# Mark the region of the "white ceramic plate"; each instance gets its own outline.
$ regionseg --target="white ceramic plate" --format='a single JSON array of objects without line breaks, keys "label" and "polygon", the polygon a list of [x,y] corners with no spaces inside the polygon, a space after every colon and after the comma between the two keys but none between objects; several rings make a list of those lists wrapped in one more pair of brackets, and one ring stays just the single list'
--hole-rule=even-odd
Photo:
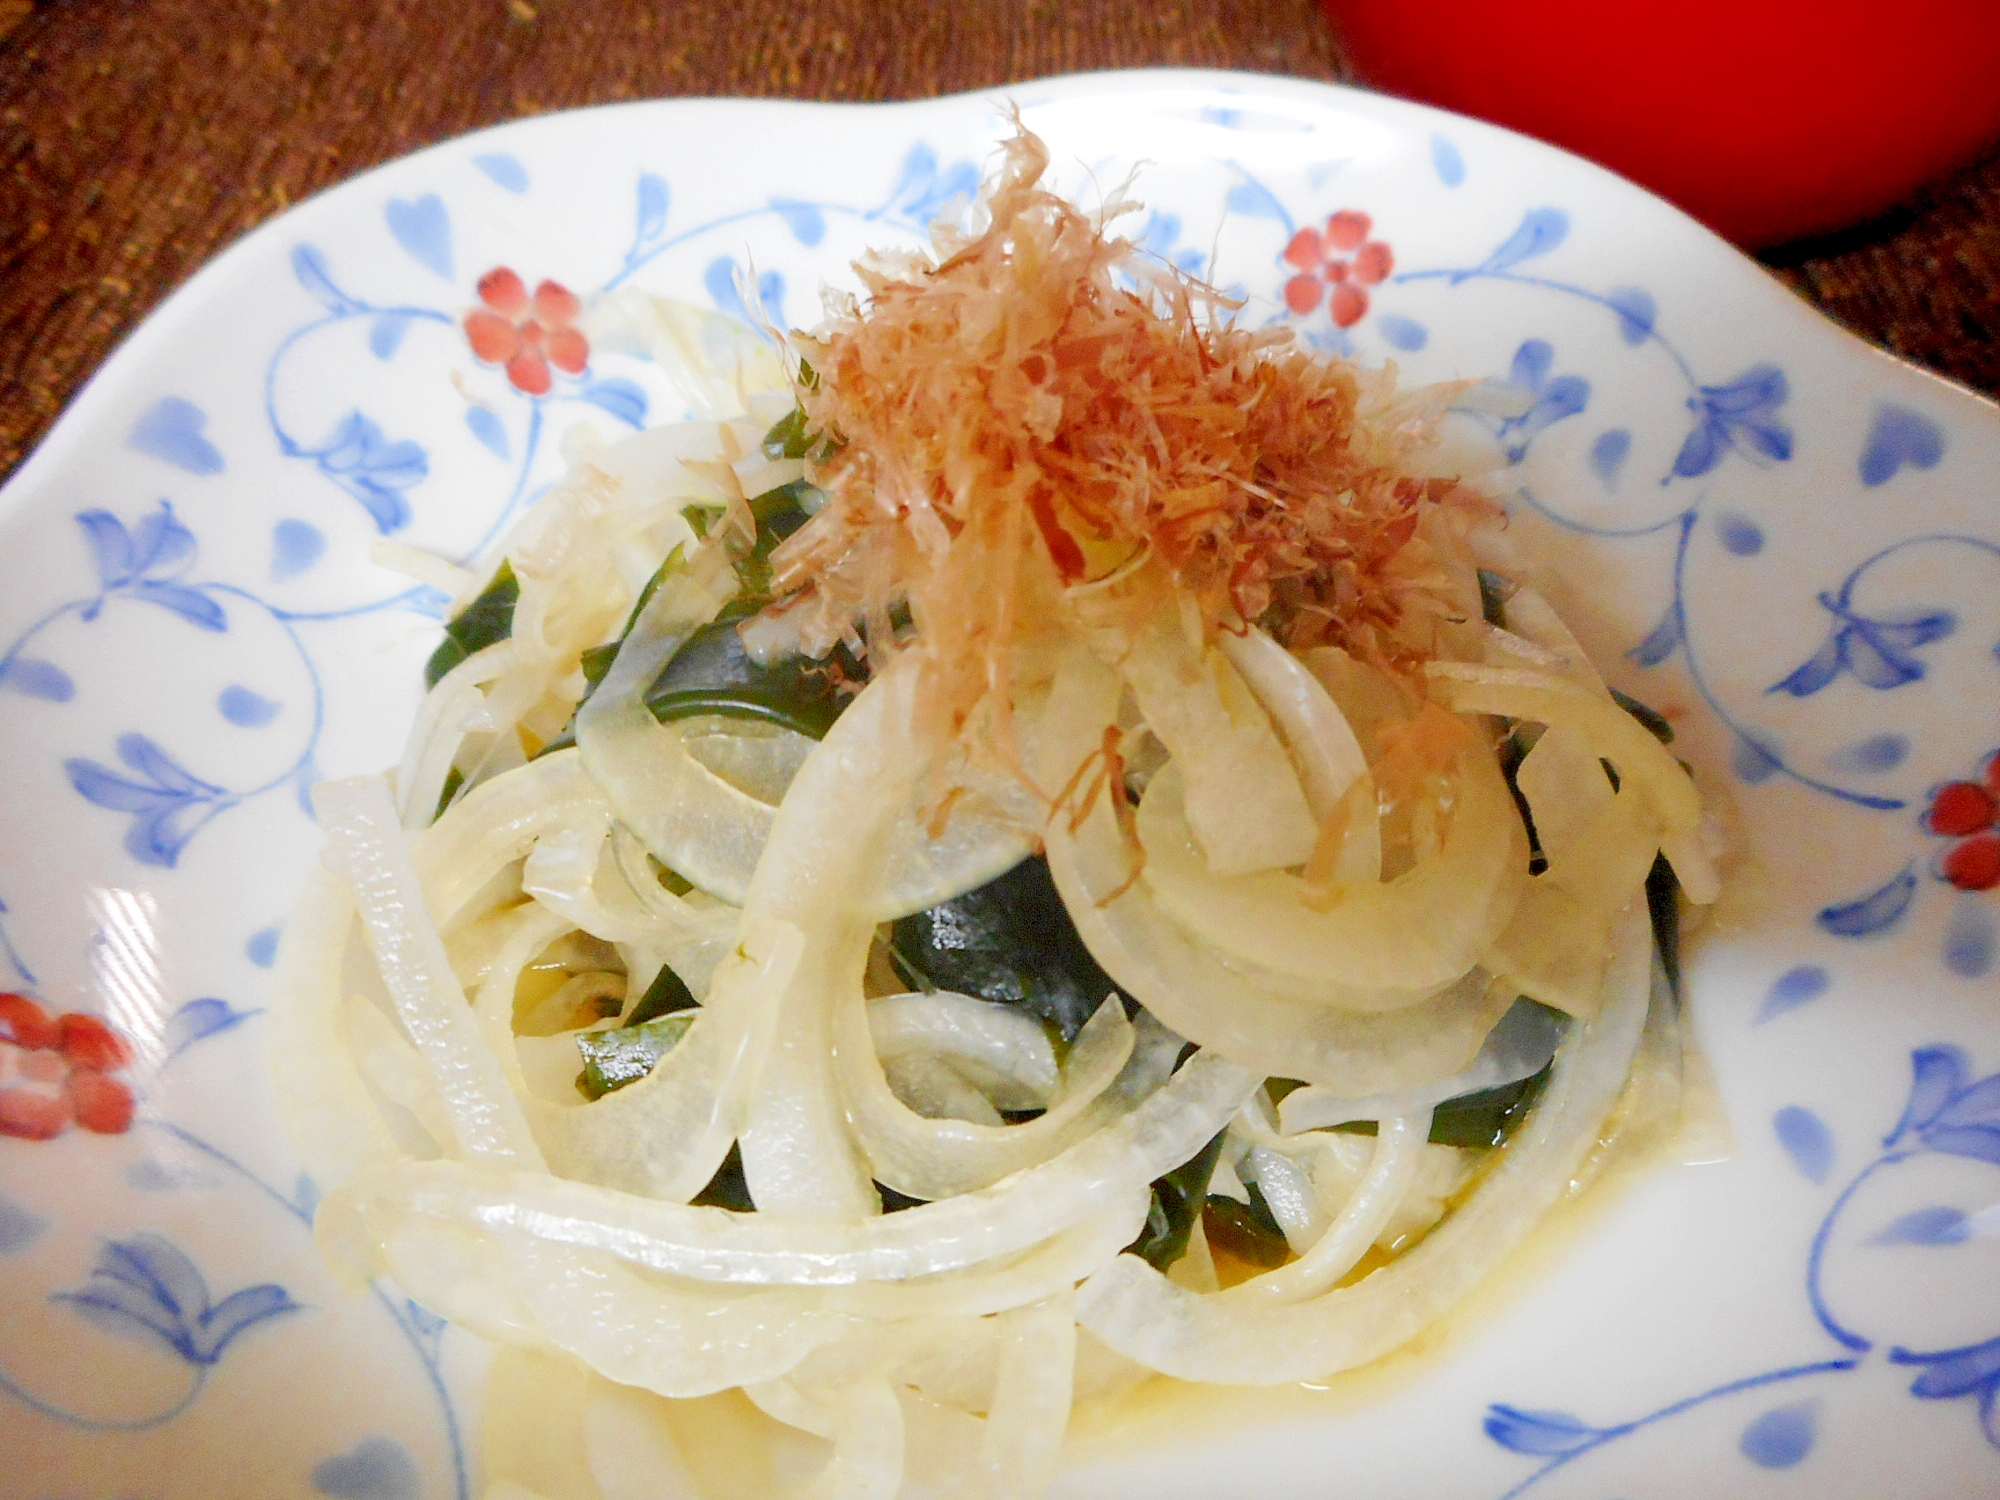
[{"label": "white ceramic plate", "polygon": [[[1013,94],[1086,199],[1143,159],[1141,236],[1158,253],[1246,293],[1250,320],[1288,319],[1312,342],[1429,377],[1493,377],[1523,387],[1527,415],[1493,426],[1524,554],[1618,683],[1674,716],[1683,752],[1740,812],[1749,856],[1693,963],[1692,1008],[1735,1144],[1727,1162],[1656,1169],[1567,1224],[1419,1351],[1329,1390],[1158,1403],[1125,1438],[1083,1434],[1059,1493],[1096,1496],[1883,1496],[2000,1494],[2000,1021],[1995,906],[1991,803],[1972,791],[1999,739],[2000,412],[1858,344],[1676,211],[1584,163],[1494,129],[1374,96],[1275,79],[1137,72],[1024,85]],[[166,304],[97,377],[0,498],[0,985],[109,1022],[132,1049],[123,1073],[88,1081],[89,1037],[62,1051],[0,1044],[0,1116],[22,1131],[65,1071],[95,1130],[0,1140],[0,1491],[29,1496],[326,1496],[373,1500],[476,1495],[477,1348],[386,1288],[347,1293],[322,1269],[307,1232],[313,1198],[275,1124],[259,1043],[273,943],[318,841],[299,794],[311,780],[387,764],[414,707],[441,600],[370,563],[380,537],[463,557],[559,472],[562,431],[677,416],[650,367],[606,349],[538,399],[471,355],[460,321],[493,266],[591,293],[627,282],[731,307],[747,267],[773,313],[812,322],[818,285],[866,245],[904,241],[973,184],[1004,123],[990,95],[882,108],[701,101],[634,105],[526,121],[442,146],[352,181],[247,237]]]}]

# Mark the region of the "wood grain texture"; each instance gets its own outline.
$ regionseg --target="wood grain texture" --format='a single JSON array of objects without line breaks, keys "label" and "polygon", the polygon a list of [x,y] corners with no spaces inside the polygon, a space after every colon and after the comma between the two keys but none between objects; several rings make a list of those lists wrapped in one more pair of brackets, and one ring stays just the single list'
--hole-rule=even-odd
[{"label": "wood grain texture", "polygon": [[[715,94],[869,101],[928,96],[1101,67],[1203,66],[1341,78],[1339,48],[1313,0],[897,0],[458,0],[0,0],[0,479],[12,472],[89,374],[163,297],[229,242],[295,202],[369,167],[465,131],[540,112],[637,98]],[[1866,228],[1771,258],[1788,284],[1865,336],[1986,392],[2000,392],[2000,164],[1994,157]]]}]

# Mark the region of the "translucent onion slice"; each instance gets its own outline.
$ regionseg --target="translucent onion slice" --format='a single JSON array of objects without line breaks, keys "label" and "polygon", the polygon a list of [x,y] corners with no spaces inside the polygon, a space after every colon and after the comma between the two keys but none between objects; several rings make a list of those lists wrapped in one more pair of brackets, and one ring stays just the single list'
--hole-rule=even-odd
[{"label": "translucent onion slice", "polygon": [[995,1391],[979,1449],[979,1470],[985,1482],[978,1493],[993,1500],[1040,1500],[1053,1478],[1072,1406],[1076,1335],[1071,1295],[1066,1293],[1000,1316],[1000,1349]]},{"label": "translucent onion slice", "polygon": [[1046,1108],[1061,1076],[1050,1038],[1039,1023],[1019,1009],[948,991],[885,995],[868,1000],[869,1035],[876,1055],[886,1063],[911,1053],[937,1055],[992,1081],[986,1090],[1000,1108],[1019,1109]]},{"label": "translucent onion slice", "polygon": [[1460,1095],[1499,1087],[1531,1077],[1552,1060],[1565,1034],[1561,1019],[1536,1006],[1515,1003],[1492,1029],[1470,1065],[1455,1075],[1396,1093],[1361,1097],[1342,1097],[1315,1086],[1294,1090],[1278,1104],[1280,1127],[1288,1134],[1362,1120],[1381,1120],[1414,1115]]},{"label": "translucent onion slice", "polygon": [[534,1172],[514,1172],[454,1161],[404,1162],[359,1176],[323,1206],[322,1242],[352,1265],[370,1265],[382,1236],[413,1216],[437,1221],[459,1233],[511,1233],[607,1253],[636,1265],[704,1281],[756,1285],[830,1285],[901,1280],[974,1266],[1022,1251],[1102,1212],[1124,1214],[1128,1241],[1143,1221],[1150,1181],[1188,1159],[1226,1124],[1259,1080],[1218,1057],[1198,1053],[1137,1108],[1050,1160],[977,1192],[870,1219],[836,1220],[750,1215],[649,1199]]},{"label": "translucent onion slice", "polygon": [[[1102,967],[1167,1027],[1259,1074],[1299,1078],[1352,1094],[1382,1093],[1450,1075],[1467,1065],[1512,997],[1490,997],[1483,976],[1473,976],[1425,1001],[1379,1014],[1340,1010],[1273,989],[1192,939],[1157,906],[1145,881],[1133,879],[1131,860],[1110,797],[1100,796],[1079,820],[1065,809],[1052,819],[1046,833],[1051,872],[1078,933]],[[1041,778],[1045,785],[1064,786],[1098,749],[1116,712],[1121,681],[1086,652],[1076,651],[1064,663],[1047,708]]]},{"label": "translucent onion slice", "polygon": [[1243,1384],[1277,1384],[1318,1377],[1377,1359],[1413,1336],[1456,1302],[1512,1252],[1568,1190],[1624,1086],[1645,1017],[1652,964],[1648,924],[1642,911],[1621,924],[1604,1005],[1595,1019],[1582,1023],[1559,1057],[1543,1099],[1469,1199],[1412,1250],[1357,1283],[1299,1303],[1252,1308],[1235,1299],[1197,1297],[1175,1286],[1139,1258],[1123,1255],[1078,1289],[1078,1321],[1110,1346],[1147,1366],[1186,1379]]},{"label": "translucent onion slice", "polygon": [[1262,630],[1250,626],[1240,635],[1225,632],[1217,639],[1220,648],[1274,720],[1290,753],[1315,825],[1324,825],[1356,779],[1368,773],[1368,762],[1347,718],[1307,667]]},{"label": "translucent onion slice", "polygon": [[[1202,647],[1191,638],[1178,611],[1161,608],[1128,637],[1111,642],[1119,670],[1131,688],[1147,726],[1183,766],[1188,790],[1188,820],[1203,861],[1219,876],[1229,876],[1302,864],[1311,853],[1318,829],[1296,771],[1266,711],[1222,649]],[[1101,602],[1078,599],[1086,614]]]},{"label": "translucent onion slice", "polygon": [[741,905],[770,828],[774,809],[732,785],[689,754],[678,727],[657,721],[643,699],[646,691],[693,631],[708,623],[736,591],[736,580],[719,548],[707,545],[697,550],[686,567],[664,579],[638,617],[604,679],[576,715],[576,739],[585,766],[618,815],[658,859],[692,884],[732,904]]},{"label": "translucent onion slice", "polygon": [[1147,858],[1143,877],[1163,908],[1194,936],[1237,959],[1355,990],[1401,991],[1409,1004],[1466,974],[1510,918],[1526,878],[1529,848],[1520,817],[1490,747],[1474,738],[1453,760],[1454,803],[1440,850],[1392,881],[1341,889],[1325,911],[1301,878],[1282,871],[1221,878],[1202,859],[1186,822],[1178,760],[1153,777],[1138,808],[1136,827]]},{"label": "translucent onion slice", "polygon": [[1718,878],[1699,840],[1700,802],[1691,781],[1666,748],[1613,701],[1565,679],[1539,673],[1448,662],[1433,662],[1426,668],[1435,698],[1460,713],[1485,713],[1574,728],[1656,808],[1665,830],[1661,845],[1689,899],[1701,905],[1714,901],[1719,891]]},{"label": "translucent onion slice", "polygon": [[425,905],[424,892],[389,789],[381,777],[322,783],[313,791],[315,810],[328,839],[327,860],[346,880],[368,942],[403,1025],[436,1081],[455,1134],[454,1146],[469,1158],[541,1169],[542,1157],[497,1058],[488,1049],[449,963],[441,937]]},{"label": "translucent onion slice", "polygon": [[[1138,1102],[1133,1094],[1114,1087],[1133,1052],[1133,1028],[1114,998],[1103,1003],[1079,1033],[1064,1069],[1059,1100],[1036,1120],[1018,1124],[977,1124],[963,1119],[925,1118],[904,1105],[891,1090],[868,1034],[870,1007],[849,1001],[837,1016],[835,1039],[843,1097],[858,1140],[877,1180],[904,1194],[929,1201],[972,1191],[1048,1159]],[[1158,1086],[1142,1062],[1131,1081],[1134,1090]]]}]

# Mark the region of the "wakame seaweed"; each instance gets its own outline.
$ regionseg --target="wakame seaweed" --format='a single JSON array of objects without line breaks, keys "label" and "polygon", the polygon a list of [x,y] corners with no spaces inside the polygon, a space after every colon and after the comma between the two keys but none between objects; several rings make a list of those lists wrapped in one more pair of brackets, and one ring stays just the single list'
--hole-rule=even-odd
[{"label": "wakame seaweed", "polygon": [[519,584],[509,561],[503,560],[490,583],[471,603],[445,626],[445,637],[428,660],[425,670],[426,688],[432,688],[454,668],[479,651],[510,637],[515,606],[519,596]]},{"label": "wakame seaweed", "polygon": [[[1432,1144],[1484,1148],[1500,1146],[1524,1119],[1546,1086],[1553,1063],[1527,1078],[1445,1100],[1434,1109],[1428,1140]],[[1333,1127],[1348,1134],[1377,1135],[1376,1121],[1350,1121]]]},{"label": "wakame seaweed", "polygon": [[1273,1269],[1290,1258],[1290,1244],[1256,1181],[1246,1182],[1248,1202],[1220,1194],[1208,1194],[1204,1208],[1204,1229],[1210,1245],[1252,1265]]},{"label": "wakame seaweed", "polygon": [[1227,1130],[1210,1139],[1191,1159],[1153,1182],[1146,1224],[1125,1253],[1137,1254],[1162,1272],[1186,1253],[1195,1221],[1205,1206],[1208,1188]]},{"label": "wakame seaweed", "polygon": [[1022,1008],[1069,1043],[1108,995],[1122,993],[1084,946],[1055,887],[1045,857],[1036,854],[983,886],[896,921],[891,928],[890,955],[906,982],[919,989],[948,990]]}]

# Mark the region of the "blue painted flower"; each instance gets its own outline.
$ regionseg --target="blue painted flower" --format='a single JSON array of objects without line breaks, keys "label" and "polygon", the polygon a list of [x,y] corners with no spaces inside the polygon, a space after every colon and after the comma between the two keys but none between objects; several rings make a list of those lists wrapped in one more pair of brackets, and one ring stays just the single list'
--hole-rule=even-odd
[{"label": "blue painted flower", "polygon": [[2000,1449],[2000,1427],[1996,1427],[1996,1401],[2000,1401],[2000,1337],[1976,1345],[1932,1353],[1919,1353],[1899,1348],[1889,1352],[1892,1363],[1924,1367],[1909,1389],[1912,1395],[1922,1399],[1939,1400],[1969,1398],[1976,1400],[1981,1427],[1989,1444]]},{"label": "blue painted flower", "polygon": [[203,822],[235,801],[227,790],[193,776],[178,765],[148,736],[133,731],[118,737],[118,758],[142,779],[124,777],[94,761],[79,757],[67,759],[63,765],[74,789],[92,803],[134,816],[123,842],[128,852],[141,863],[172,868],[183,846]]},{"label": "blue painted flower", "polygon": [[1896,1127],[1884,1140],[1885,1150],[1905,1152],[1920,1149],[1976,1159],[2000,1166],[2000,1073],[1969,1081],[1970,1067],[1965,1053],[1956,1046],[1937,1045],[1912,1052],[1913,1079],[1910,1095]]},{"label": "blue painted flower", "polygon": [[208,1367],[217,1364],[228,1344],[255,1324],[298,1310],[299,1306],[281,1286],[269,1283],[245,1287],[213,1305],[204,1278],[183,1252],[159,1235],[141,1233],[105,1246],[86,1284],[79,1291],[54,1294],[53,1300],[67,1303],[90,1322],[121,1336],[160,1346],[193,1366]]},{"label": "blue painted flower", "polygon": [[301,449],[297,456],[312,458],[326,477],[343,488],[365,508],[380,532],[390,533],[408,524],[412,514],[405,492],[428,475],[428,460],[424,449],[413,440],[389,441],[376,423],[357,410],[350,413],[336,428],[328,443],[317,449]]},{"label": "blue painted flower", "polygon": [[193,562],[197,548],[194,536],[174,515],[171,504],[162,500],[159,508],[130,528],[107,510],[91,509],[75,516],[88,542],[99,579],[100,594],[82,610],[82,619],[95,620],[106,598],[118,595],[165,607],[201,629],[219,632],[228,628],[223,608],[199,588],[175,582]]},{"label": "blue painted flower", "polygon": [[883,207],[869,217],[892,211],[917,224],[927,226],[961,202],[972,199],[979,187],[979,170],[969,161],[961,161],[942,169],[935,150],[919,141],[905,155],[899,176]]},{"label": "blue painted flower", "polygon": [[1510,465],[1522,462],[1535,438],[1550,425],[1584,411],[1591,391],[1587,380],[1578,375],[1552,375],[1554,352],[1551,344],[1542,338],[1523,341],[1514,354],[1507,380],[1498,384],[1522,391],[1533,398],[1532,403],[1514,416],[1502,418],[1486,413],[1470,412],[1492,430]]},{"label": "blue painted flower", "polygon": [[1787,461],[1792,453],[1793,437],[1789,426],[1776,415],[1790,393],[1786,377],[1777,366],[1766,363],[1754,366],[1729,384],[1702,387],[1687,403],[1697,422],[1676,456],[1670,477],[1693,478],[1708,473],[1731,448],[1755,461]]},{"label": "blue painted flower", "polygon": [[1861,572],[1851,573],[1837,595],[1819,594],[1818,601],[1836,621],[1831,634],[1812,658],[1767,690],[1803,697],[1819,692],[1845,672],[1875,690],[1885,690],[1923,679],[1926,669],[1924,662],[1912,653],[1920,648],[1947,637],[1956,629],[1957,619],[1949,610],[1905,611],[1878,618],[1863,615],[1854,608],[1852,596]]}]

